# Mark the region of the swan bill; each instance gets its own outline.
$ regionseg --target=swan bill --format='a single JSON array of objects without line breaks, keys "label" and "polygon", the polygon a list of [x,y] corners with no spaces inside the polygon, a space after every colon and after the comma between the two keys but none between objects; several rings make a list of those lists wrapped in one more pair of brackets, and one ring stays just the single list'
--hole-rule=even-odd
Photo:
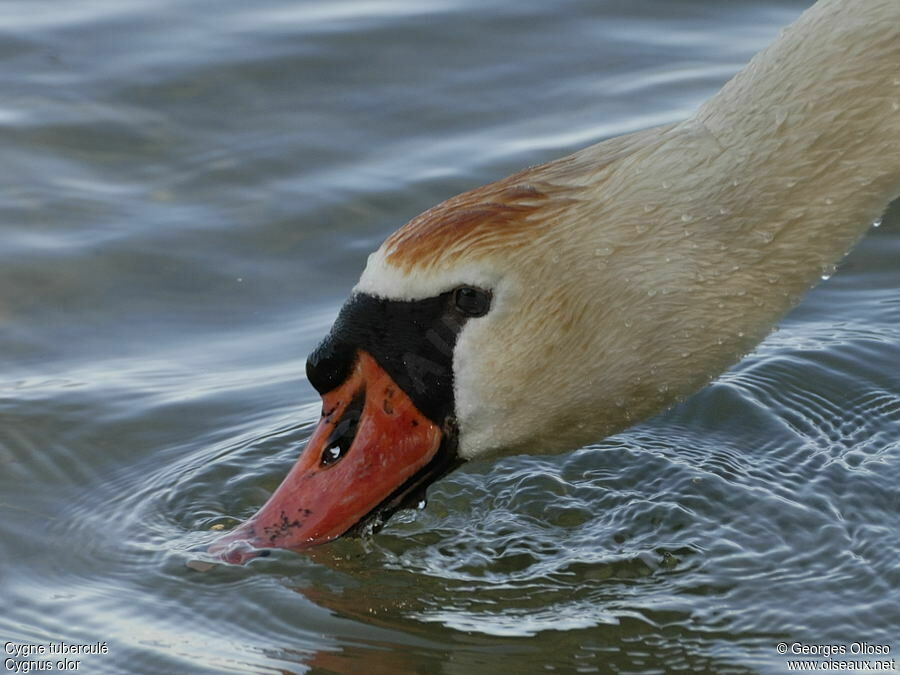
[{"label": "swan bill", "polygon": [[[327,336],[306,360],[307,379],[323,398],[322,416],[303,453],[287,477],[255,516],[210,546],[209,552],[222,560],[240,564],[271,548],[302,550],[348,534],[366,534],[376,531],[395,511],[422,503],[427,486],[460,465],[453,393],[453,350],[458,333],[473,313],[460,311],[460,294],[451,290],[433,297],[409,301],[388,299],[357,292],[346,302]],[[489,305],[490,296],[476,294]]]},{"label": "swan bill", "polygon": [[346,381],[323,396],[322,416],[306,448],[291,471],[257,514],[213,545],[208,551],[225,561],[239,564],[259,555],[261,550],[273,548],[300,550],[330,541],[346,533],[377,529],[396,510],[413,505],[422,498],[425,487],[455,466],[452,437],[421,413],[410,399],[368,353],[361,350]]}]

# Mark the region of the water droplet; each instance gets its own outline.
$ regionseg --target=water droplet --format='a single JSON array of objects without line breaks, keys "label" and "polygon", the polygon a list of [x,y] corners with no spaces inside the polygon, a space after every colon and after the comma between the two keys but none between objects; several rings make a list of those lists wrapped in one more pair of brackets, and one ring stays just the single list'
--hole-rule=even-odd
[{"label": "water droplet", "polygon": [[732,183],[732,186],[736,187],[739,185],[739,181],[737,179],[733,179],[731,185]]},{"label": "water droplet", "polygon": [[739,331],[737,334],[737,335],[739,338],[743,338],[744,337],[744,333],[743,331]]},{"label": "water droplet", "polygon": [[730,213],[729,209],[728,209],[724,207],[720,207],[719,212],[720,215],[727,215]]},{"label": "water droplet", "polygon": [[662,184],[662,188],[665,189],[669,189],[671,186],[670,182],[667,181],[663,181]]},{"label": "water droplet", "polygon": [[613,250],[611,247],[604,247],[595,249],[595,256],[608,256],[612,254]]},{"label": "water droplet", "polygon": [[822,267],[821,277],[823,281],[826,281],[832,277],[836,270],[836,267],[833,265],[827,265]]},{"label": "water droplet", "polygon": [[873,221],[872,226],[876,228],[880,227],[882,224],[883,220],[881,217],[877,218]]},{"label": "water droplet", "polygon": [[658,292],[656,289],[649,289],[647,292],[648,297],[652,297],[651,298],[656,296]]},{"label": "water droplet", "polygon": [[831,198],[825,198],[825,200],[824,200],[826,205],[830,205],[833,204],[833,199]]},{"label": "water droplet", "polygon": [[796,186],[796,181],[794,180],[787,180],[785,184],[786,187],[790,189]]},{"label": "water droplet", "polygon": [[690,222],[693,220],[693,216],[689,214],[685,213],[686,214],[682,214],[681,219],[684,222]]},{"label": "water droplet", "polygon": [[663,394],[667,392],[669,388],[668,384],[663,383],[659,385],[658,390],[659,392]]},{"label": "water droplet", "polygon": [[682,358],[686,358],[691,354],[688,352],[682,352],[681,355]]},{"label": "water droplet", "polygon": [[774,233],[770,231],[763,230],[758,232],[758,234],[762,240],[766,244],[771,243],[774,239]]},{"label": "water droplet", "polygon": [[627,328],[631,328],[633,325],[633,321],[630,319],[625,319],[624,322],[625,327]]}]

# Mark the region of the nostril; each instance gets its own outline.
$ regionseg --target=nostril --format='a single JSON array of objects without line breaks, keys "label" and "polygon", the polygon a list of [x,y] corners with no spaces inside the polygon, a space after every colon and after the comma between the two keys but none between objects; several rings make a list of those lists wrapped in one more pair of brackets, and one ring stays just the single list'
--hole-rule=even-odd
[{"label": "nostril", "polygon": [[365,400],[364,392],[362,391],[356,394],[345,410],[326,441],[320,461],[320,466],[325,467],[333,465],[346,455],[350,448],[356,435]]},{"label": "nostril", "polygon": [[352,444],[355,433],[356,422],[352,420],[344,419],[337,425],[326,443],[320,462],[322,466],[328,466],[334,464],[346,454]]}]

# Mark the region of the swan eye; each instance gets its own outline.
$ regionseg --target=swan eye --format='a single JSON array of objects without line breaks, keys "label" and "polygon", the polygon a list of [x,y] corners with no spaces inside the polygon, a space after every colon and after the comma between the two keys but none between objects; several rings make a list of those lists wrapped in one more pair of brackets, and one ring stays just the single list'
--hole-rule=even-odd
[{"label": "swan eye", "polygon": [[453,300],[456,307],[463,314],[470,317],[479,317],[485,315],[490,308],[491,300],[491,296],[490,292],[480,289],[466,286],[462,286],[454,290],[453,295]]}]

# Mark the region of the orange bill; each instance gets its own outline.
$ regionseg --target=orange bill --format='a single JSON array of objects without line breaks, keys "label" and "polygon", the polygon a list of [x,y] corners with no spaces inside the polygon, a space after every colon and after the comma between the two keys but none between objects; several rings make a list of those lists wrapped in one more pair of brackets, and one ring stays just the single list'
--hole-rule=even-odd
[{"label": "orange bill", "polygon": [[367,352],[360,350],[352,371],[344,382],[323,396],[322,416],[305,450],[285,479],[260,510],[250,519],[214,543],[208,551],[225,561],[238,564],[259,555],[261,549],[280,548],[299,550],[335,539],[383,510],[389,514],[406,503],[419,492],[432,476],[430,468],[440,463],[439,452],[443,437],[441,429],[418,411],[410,399]]}]

